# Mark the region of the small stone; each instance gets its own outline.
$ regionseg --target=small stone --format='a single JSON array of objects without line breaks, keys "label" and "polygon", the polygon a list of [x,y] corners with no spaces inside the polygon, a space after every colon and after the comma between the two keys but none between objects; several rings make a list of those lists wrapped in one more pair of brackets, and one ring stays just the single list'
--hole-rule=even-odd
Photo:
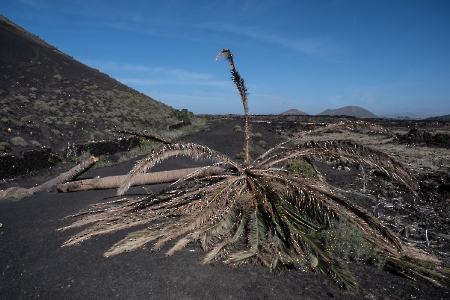
[{"label": "small stone", "polygon": [[0,228],[4,227],[3,226],[2,222],[1,224],[0,222]]}]

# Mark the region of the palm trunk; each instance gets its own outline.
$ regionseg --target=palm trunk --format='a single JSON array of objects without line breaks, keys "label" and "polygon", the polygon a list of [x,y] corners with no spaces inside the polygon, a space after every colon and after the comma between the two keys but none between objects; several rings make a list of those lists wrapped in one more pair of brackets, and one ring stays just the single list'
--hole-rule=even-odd
[{"label": "palm trunk", "polygon": [[[119,176],[113,176],[102,178],[86,179],[62,184],[57,187],[59,192],[72,192],[85,190],[102,189],[108,189],[119,188],[121,185],[129,175],[123,175]],[[135,180],[131,186],[144,185],[172,182],[190,174],[198,170],[200,168],[196,167],[194,168],[190,168],[167,171],[147,173],[137,176]],[[217,175],[223,173],[225,169],[218,167],[214,167],[198,173],[203,176],[208,175]]]}]

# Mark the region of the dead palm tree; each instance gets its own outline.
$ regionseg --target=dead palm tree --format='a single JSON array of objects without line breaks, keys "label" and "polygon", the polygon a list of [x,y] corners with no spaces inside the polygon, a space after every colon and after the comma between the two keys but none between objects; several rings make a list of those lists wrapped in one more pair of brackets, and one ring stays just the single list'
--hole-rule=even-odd
[{"label": "dead palm tree", "polygon": [[[157,250],[170,240],[178,240],[167,252],[169,256],[189,244],[198,242],[207,253],[202,263],[207,264],[221,260],[230,265],[240,265],[248,263],[260,263],[275,271],[287,266],[326,272],[346,289],[356,287],[355,279],[340,261],[327,247],[320,234],[340,220],[359,232],[378,254],[385,258],[385,265],[408,276],[419,276],[432,280],[445,278],[442,273],[435,272],[431,265],[438,262],[420,256],[414,248],[407,246],[368,212],[331,190],[324,180],[315,180],[287,171],[282,167],[289,161],[303,159],[314,169],[313,161],[339,157],[355,162],[362,166],[371,166],[382,170],[387,174],[406,185],[410,190],[416,191],[418,183],[408,170],[385,154],[357,144],[351,141],[339,141],[296,143],[305,133],[272,148],[251,162],[249,155],[249,141],[247,91],[243,80],[235,69],[231,52],[225,48],[217,57],[225,56],[230,65],[232,78],[240,94],[245,113],[246,159],[245,164],[240,164],[220,153],[200,144],[170,142],[141,161],[134,167],[117,193],[122,196],[138,177],[169,157],[181,155],[214,161],[211,165],[197,170],[175,182],[173,188],[158,195],[140,198],[126,198],[96,206],[72,216],[80,218],[76,222],[61,229],[66,229],[94,223],[71,238],[63,246],[73,245],[97,235],[147,223],[147,228],[133,232],[113,246],[105,253],[105,257],[136,249],[155,241],[153,249]],[[353,122],[336,124],[325,129],[370,125]],[[220,174],[207,172],[220,166],[225,170]],[[323,132],[325,128],[319,128],[313,132]],[[317,169],[318,178],[323,178]],[[448,272],[444,267],[440,270]]]}]

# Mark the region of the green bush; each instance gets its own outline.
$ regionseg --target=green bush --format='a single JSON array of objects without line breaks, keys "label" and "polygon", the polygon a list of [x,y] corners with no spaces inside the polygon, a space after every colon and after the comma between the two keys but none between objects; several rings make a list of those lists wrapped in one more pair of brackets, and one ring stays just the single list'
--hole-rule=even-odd
[{"label": "green bush", "polygon": [[56,135],[59,135],[61,132],[59,130],[55,129],[51,129],[51,132]]},{"label": "green bush", "polygon": [[370,261],[376,265],[379,266],[383,265],[385,258],[382,256],[375,250],[373,245],[357,230],[346,220],[339,220],[329,229],[322,231],[321,235],[325,242],[326,248],[327,250],[333,252],[338,257],[344,260],[352,260],[354,261],[359,260]]},{"label": "green bush", "polygon": [[90,139],[93,140],[99,140],[104,139],[104,134],[101,132],[97,130],[96,130],[92,132],[90,132]]},{"label": "green bush", "polygon": [[22,103],[29,103],[28,97],[26,96],[20,95],[16,95],[15,97],[17,101],[20,101]]},{"label": "green bush", "polygon": [[[249,151],[250,161],[253,161],[252,157],[255,158],[259,157],[262,154],[249,147]],[[235,158],[240,159],[241,159],[245,160],[246,158],[245,150],[235,155]]]},{"label": "green bush", "polygon": [[9,143],[7,142],[0,142],[0,151],[1,153],[6,152],[8,152],[11,148]]},{"label": "green bush", "polygon": [[186,124],[190,124],[191,122],[191,120],[194,116],[194,114],[186,109],[182,109],[182,110],[175,109],[173,112],[172,116],[185,123]]},{"label": "green bush", "polygon": [[245,152],[241,152],[235,155],[236,160],[237,159],[241,159],[244,160],[246,159],[246,155]]},{"label": "green bush", "polygon": [[37,147],[40,148],[42,147],[42,144],[35,140],[32,140],[31,143],[32,145]]},{"label": "green bush", "polygon": [[284,166],[284,168],[291,172],[292,172],[300,174],[304,177],[314,179],[318,179],[316,171],[314,169],[306,160],[302,159],[293,159],[295,160],[288,161]]},{"label": "green bush", "polygon": [[32,120],[30,115],[20,118],[20,122],[23,124],[24,124],[32,123]]},{"label": "green bush", "polygon": [[266,148],[266,142],[263,140],[258,141],[257,143],[259,146],[264,148],[265,146]]},{"label": "green bush", "polygon": [[46,117],[44,120],[44,122],[51,125],[52,124],[57,121],[57,117],[53,116],[49,116],[50,117]]},{"label": "green bush", "polygon": [[70,116],[66,116],[63,120],[66,125],[73,125],[75,121],[75,119],[74,118]]},{"label": "green bush", "polygon": [[15,137],[10,139],[11,143],[16,146],[23,147],[27,146],[29,144],[21,137]]},{"label": "green bush", "polygon": [[43,112],[47,112],[51,111],[51,108],[47,102],[40,100],[38,100],[33,103],[33,108],[35,108],[35,109]]}]

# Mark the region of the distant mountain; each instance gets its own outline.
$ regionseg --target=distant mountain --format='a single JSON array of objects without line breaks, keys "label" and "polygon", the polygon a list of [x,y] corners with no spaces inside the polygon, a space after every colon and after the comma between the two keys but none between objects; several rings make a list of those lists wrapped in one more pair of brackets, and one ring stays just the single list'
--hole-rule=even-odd
[{"label": "distant mountain", "polygon": [[426,120],[430,120],[443,121],[450,121],[450,114],[448,115],[446,115],[434,117],[427,118]]},{"label": "distant mountain", "polygon": [[432,117],[432,115],[423,113],[412,113],[409,112],[405,113],[397,113],[383,114],[379,116],[383,118],[402,119],[424,119],[430,117]]},{"label": "distant mountain", "polygon": [[335,116],[340,115],[353,116],[359,118],[377,118],[379,117],[364,108],[357,106],[347,106],[337,109],[328,109],[318,114],[318,115],[322,115]]},{"label": "distant mountain", "polygon": [[290,109],[286,111],[281,113],[281,115],[308,115],[308,114],[304,112],[297,109]]},{"label": "distant mountain", "polygon": [[72,143],[113,139],[110,129],[127,129],[139,130],[163,128],[175,121],[171,119],[174,109],[139,92],[111,78],[98,70],[86,66],[34,35],[0,15],[0,133],[0,151],[15,155],[27,150],[39,149],[44,146],[58,152]]}]

